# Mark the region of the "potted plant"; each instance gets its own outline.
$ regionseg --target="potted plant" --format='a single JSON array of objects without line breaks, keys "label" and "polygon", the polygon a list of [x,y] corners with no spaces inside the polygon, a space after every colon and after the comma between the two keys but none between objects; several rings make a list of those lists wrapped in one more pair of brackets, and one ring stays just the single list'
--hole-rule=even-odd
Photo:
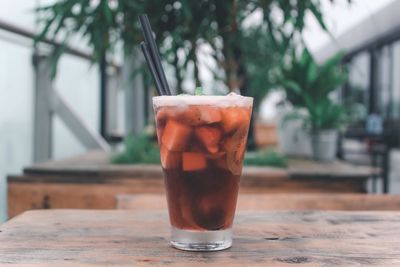
[{"label": "potted plant", "polygon": [[[205,75],[216,82],[208,81],[205,86],[211,91],[219,92],[239,90],[243,95],[250,95],[255,97],[256,108],[270,88],[265,82],[265,75],[270,72],[270,66],[278,65],[275,60],[285,54],[287,45],[292,40],[294,35],[301,34],[306,24],[304,19],[311,14],[323,29],[327,30],[321,10],[321,1],[307,0],[290,3],[281,0],[261,1],[176,1],[160,0],[156,1],[122,0],[109,1],[105,0],[92,1],[80,0],[58,0],[49,5],[39,7],[37,11],[40,18],[37,42],[42,41],[46,38],[60,40],[62,45],[55,47],[53,67],[57,66],[57,61],[66,49],[66,44],[75,41],[77,36],[82,37],[93,51],[95,63],[100,63],[101,70],[105,73],[107,60],[115,54],[124,59],[124,69],[131,69],[132,73],[144,73],[139,71],[141,54],[136,47],[143,37],[137,19],[139,14],[147,13],[156,35],[156,41],[163,59],[169,70],[168,77],[177,94],[188,90],[188,81],[191,76],[198,86],[205,82],[200,79],[200,65],[210,73]],[[254,13],[261,14],[263,19],[257,23],[245,23]],[[276,11],[283,16],[284,20],[276,20]],[[124,82],[129,90],[133,90],[129,82]],[[137,132],[141,127],[131,128],[127,129]],[[252,127],[248,135],[252,140]],[[127,113],[128,117],[136,114]],[[123,53],[119,50],[123,46]]]},{"label": "potted plant", "polygon": [[[294,118],[301,119],[310,136],[313,159],[320,160],[333,160],[336,154],[338,130],[344,124],[344,109],[342,105],[334,102],[332,99],[335,90],[345,83],[348,77],[346,71],[342,68],[341,63],[343,55],[339,53],[320,65],[316,62],[308,50],[304,49],[300,57],[297,57],[295,52],[292,53],[291,62],[283,66],[280,75],[280,83],[283,87],[286,93],[287,100],[293,105],[295,111],[286,116],[285,120]],[[302,110],[306,112],[298,111]]]},{"label": "potted plant", "polygon": [[338,131],[343,124],[344,120],[344,109],[341,105],[334,103],[331,99],[320,100],[320,103],[314,103],[306,104],[309,115],[305,120],[305,124],[308,129],[310,129],[311,137],[311,144],[313,157],[315,160],[326,161],[330,161],[335,159],[337,153]]}]

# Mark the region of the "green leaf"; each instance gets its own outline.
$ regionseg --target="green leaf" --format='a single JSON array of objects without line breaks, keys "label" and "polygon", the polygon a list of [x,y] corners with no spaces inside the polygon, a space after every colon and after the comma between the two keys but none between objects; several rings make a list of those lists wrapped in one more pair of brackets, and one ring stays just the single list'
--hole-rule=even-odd
[{"label": "green leaf", "polygon": [[295,93],[299,95],[303,94],[302,93],[302,89],[299,84],[294,81],[290,80],[284,80],[286,81],[282,81],[283,86],[287,89],[290,90]]},{"label": "green leaf", "polygon": [[41,41],[42,41],[46,38],[46,34],[47,36],[49,30],[52,25],[52,24],[55,19],[55,17],[51,17],[53,18],[48,19],[45,24],[44,28],[42,30],[39,34],[35,36],[34,40],[34,44],[36,44]]},{"label": "green leaf", "polygon": [[195,90],[195,95],[204,95],[203,90],[203,88],[201,87],[196,87]]},{"label": "green leaf", "polygon": [[[215,62],[214,79],[223,81],[227,87],[231,84],[228,77],[237,77],[252,95],[256,96],[255,108],[265,95],[277,85],[278,76],[274,74],[289,54],[294,41],[300,36],[305,25],[305,15],[311,12],[326,30],[319,0],[266,0],[258,1],[230,0],[226,1],[154,0],[139,1],[131,0],[115,0],[117,8],[112,8],[108,0],[93,1],[87,0],[60,0],[49,6],[36,9],[39,17],[43,17],[44,21],[39,26],[41,31],[36,40],[41,40],[47,36],[51,39],[66,32],[86,38],[94,55],[94,62],[98,63],[104,53],[111,56],[115,53],[113,48],[121,44],[127,56],[143,38],[137,18],[138,14],[147,13],[153,28],[157,36],[156,41],[160,49],[161,55],[175,72],[177,78],[193,77],[194,71],[188,67],[188,62],[198,67],[203,56],[196,57],[198,50],[196,43],[200,43],[212,46]],[[307,60],[307,72],[296,64],[289,80],[296,81],[300,86],[307,84],[306,90],[310,88],[309,82],[313,81],[314,71]],[[241,23],[253,12],[262,12],[263,20],[251,31]],[[174,61],[170,50],[179,47],[180,59]],[[282,13],[282,20],[276,19],[276,13]],[[75,4],[80,7],[79,12],[73,12]],[[303,104],[296,94],[293,100]]]},{"label": "green leaf", "polygon": [[102,4],[101,5],[103,9],[103,13],[107,22],[108,25],[112,25],[113,23],[112,11],[110,9],[108,4],[108,0],[107,1],[101,0]]},{"label": "green leaf", "polygon": [[328,32],[328,29],[326,25],[321,11],[320,10],[320,2],[316,2],[318,3],[316,4],[313,3],[309,5],[309,8],[311,12],[314,16],[318,22],[322,29],[323,29]]},{"label": "green leaf", "polygon": [[131,134],[126,137],[124,142],[125,148],[123,152],[112,157],[111,162],[119,164],[145,163],[160,164],[160,159],[159,150],[157,144],[152,141],[149,135],[144,133],[139,134]]},{"label": "green leaf", "polygon": [[244,160],[244,165],[251,166],[269,166],[283,168],[287,167],[287,158],[282,155],[278,153],[271,149],[266,149],[268,150],[260,151],[254,154],[246,153]]},{"label": "green leaf", "polygon": [[54,47],[52,54],[50,56],[51,60],[50,69],[50,78],[53,79],[54,79],[57,73],[57,63],[58,63],[61,56],[65,51],[67,47],[66,44],[65,40],[60,46],[58,46]]}]

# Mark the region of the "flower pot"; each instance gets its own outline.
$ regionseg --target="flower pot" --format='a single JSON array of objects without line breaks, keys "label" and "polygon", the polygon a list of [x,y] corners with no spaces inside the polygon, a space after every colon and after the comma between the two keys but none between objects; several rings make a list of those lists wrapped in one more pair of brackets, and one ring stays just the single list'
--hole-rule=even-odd
[{"label": "flower pot", "polygon": [[285,120],[286,115],[291,111],[280,111],[277,116],[278,128],[278,141],[280,150],[283,154],[287,156],[304,157],[312,157],[311,141],[310,134],[304,129],[303,124],[303,120],[299,118],[300,119],[295,119]]},{"label": "flower pot", "polygon": [[337,148],[338,131],[335,128],[330,130],[320,130],[313,133],[311,135],[312,152],[314,160],[323,161],[332,161],[336,158]]}]

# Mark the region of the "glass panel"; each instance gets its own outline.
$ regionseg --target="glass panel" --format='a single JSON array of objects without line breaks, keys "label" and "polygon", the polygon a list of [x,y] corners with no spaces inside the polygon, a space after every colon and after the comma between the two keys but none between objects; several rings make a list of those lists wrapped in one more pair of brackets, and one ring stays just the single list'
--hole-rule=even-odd
[{"label": "glass panel", "polygon": [[397,41],[397,42],[393,44],[393,53],[392,51],[393,59],[393,67],[392,71],[393,75],[392,89],[392,105],[391,114],[392,118],[400,118],[400,65],[400,41]]},{"label": "glass panel", "polygon": [[360,114],[359,119],[363,119],[367,113],[369,104],[369,98],[370,76],[370,54],[366,52],[362,52],[353,58],[348,65],[349,71],[349,79],[348,90],[345,95],[345,101],[350,104],[358,106],[354,107],[359,111]]},{"label": "glass panel", "polygon": [[377,110],[382,116],[386,118],[386,117],[390,116],[391,98],[391,48],[388,44],[387,46],[385,46],[379,51],[377,64],[378,68],[377,70],[376,93],[378,99],[377,104]]}]

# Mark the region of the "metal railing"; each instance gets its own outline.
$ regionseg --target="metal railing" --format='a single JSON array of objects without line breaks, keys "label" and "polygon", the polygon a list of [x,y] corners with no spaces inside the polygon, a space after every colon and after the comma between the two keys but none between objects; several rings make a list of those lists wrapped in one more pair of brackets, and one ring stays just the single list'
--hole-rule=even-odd
[{"label": "metal railing", "polygon": [[[115,110],[108,110],[108,106],[115,107],[113,103],[109,104],[107,96],[115,95],[117,90],[115,81],[118,77],[120,68],[117,64],[107,62],[100,66],[100,117],[100,126],[99,133],[92,130],[79,116],[73,109],[53,87],[53,82],[50,75],[51,67],[50,61],[48,53],[39,53],[38,49],[34,49],[33,58],[33,66],[35,74],[34,113],[34,124],[33,134],[34,154],[33,156],[34,162],[42,162],[51,159],[52,143],[52,130],[53,116],[57,115],[78,139],[86,149],[96,149],[109,150],[110,147],[106,140],[111,138],[107,134],[108,129],[107,124],[110,120],[117,119],[110,115],[116,114]],[[0,30],[33,40],[36,35],[32,32],[4,21],[0,20]],[[92,55],[88,53],[66,46],[65,53],[71,55],[87,60],[92,60]],[[61,44],[56,41],[44,38],[43,43],[52,46],[60,46]],[[108,71],[108,67],[112,67],[113,71]],[[111,100],[115,101],[116,97],[110,97]]]},{"label": "metal railing", "polygon": [[[8,23],[3,20],[0,19],[0,29],[13,34],[33,40],[35,38],[36,34],[30,31],[12,24]],[[92,59],[92,55],[90,54],[71,47],[67,46],[65,50],[65,53],[79,57],[85,59],[90,60]],[[62,44],[60,43],[46,38],[41,42],[54,46],[59,46]]]}]

